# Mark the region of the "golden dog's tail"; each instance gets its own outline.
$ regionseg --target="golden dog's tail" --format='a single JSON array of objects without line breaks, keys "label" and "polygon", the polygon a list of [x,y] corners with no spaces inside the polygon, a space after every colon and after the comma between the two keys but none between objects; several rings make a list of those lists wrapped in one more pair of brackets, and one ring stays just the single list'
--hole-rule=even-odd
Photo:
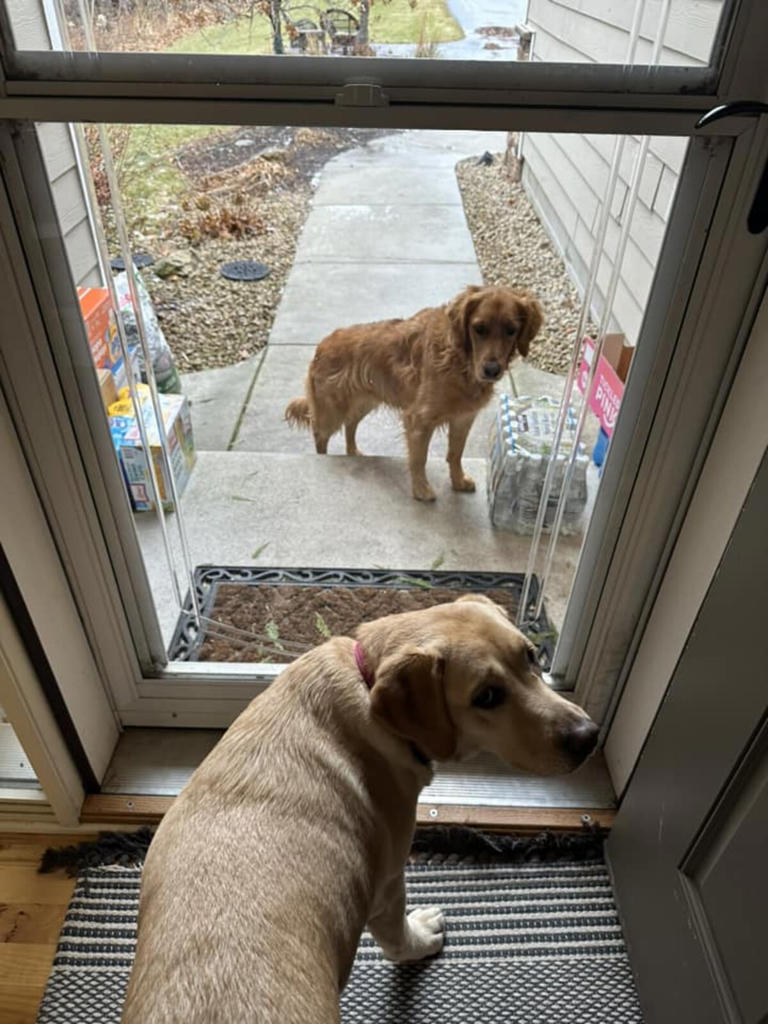
[{"label": "golden dog's tail", "polygon": [[311,425],[310,406],[306,397],[295,398],[289,402],[285,409],[284,418],[291,426],[305,429],[309,429]]}]

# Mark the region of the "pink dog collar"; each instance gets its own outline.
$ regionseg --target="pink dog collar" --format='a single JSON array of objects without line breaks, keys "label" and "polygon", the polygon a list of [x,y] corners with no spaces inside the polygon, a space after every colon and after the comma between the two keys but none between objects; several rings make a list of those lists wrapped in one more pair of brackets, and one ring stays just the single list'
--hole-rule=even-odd
[{"label": "pink dog collar", "polygon": [[357,667],[364,681],[369,689],[372,689],[374,684],[374,677],[369,671],[366,663],[365,654],[361,644],[356,642],[354,648],[354,655]]}]

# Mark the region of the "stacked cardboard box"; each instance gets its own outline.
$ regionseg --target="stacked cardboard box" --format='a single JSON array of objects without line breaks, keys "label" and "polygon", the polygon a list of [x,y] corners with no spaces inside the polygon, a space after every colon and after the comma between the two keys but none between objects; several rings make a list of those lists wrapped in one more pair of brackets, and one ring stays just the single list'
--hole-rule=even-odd
[{"label": "stacked cardboard box", "polygon": [[[602,465],[619,412],[624,388],[634,351],[632,346],[627,345],[623,334],[606,334],[588,400],[589,407],[599,421],[599,435],[593,451],[593,462],[598,466]],[[588,374],[594,358],[595,346],[593,339],[587,337],[583,340],[581,360],[576,381],[579,392],[585,393]]]},{"label": "stacked cardboard box", "polygon": [[[146,511],[154,507],[149,466],[142,445],[138,421],[128,389],[124,387],[119,394],[118,401],[109,407],[110,427],[115,448],[118,454],[134,511]],[[179,495],[184,491],[196,459],[189,406],[184,395],[159,395],[163,419],[163,429],[171,468]],[[139,385],[141,409],[164,510],[173,509],[172,492],[163,458],[154,410],[147,385]]]},{"label": "stacked cardboard box", "polygon": [[[127,385],[127,373],[119,342],[116,322],[109,293],[106,288],[78,288],[78,296],[89,342],[93,362],[98,376],[103,399],[106,407],[116,399],[116,392]],[[139,377],[138,349],[134,345],[128,352],[135,377]],[[107,371],[112,379],[113,389],[102,371]]]}]

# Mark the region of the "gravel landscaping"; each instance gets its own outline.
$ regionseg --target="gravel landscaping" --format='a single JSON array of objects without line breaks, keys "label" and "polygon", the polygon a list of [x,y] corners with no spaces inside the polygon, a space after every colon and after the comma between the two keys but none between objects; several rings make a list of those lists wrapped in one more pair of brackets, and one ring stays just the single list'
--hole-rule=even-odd
[{"label": "gravel landscaping", "polygon": [[[567,373],[581,306],[581,297],[520,183],[514,180],[502,154],[494,154],[492,162],[480,162],[475,156],[457,164],[457,175],[466,215],[485,283],[518,286],[532,291],[543,303],[546,324],[532,346],[527,362],[545,371],[563,374]],[[591,323],[586,327],[589,333],[597,333]]]},{"label": "gravel landscaping", "polygon": [[[358,129],[252,128],[216,129],[187,141],[160,158],[161,174],[155,166],[151,196],[160,197],[157,211],[144,212],[130,223],[134,251],[150,251],[157,262],[142,272],[180,373],[228,366],[248,358],[266,346],[301,231],[309,211],[317,175],[331,156],[385,134],[379,131]],[[485,283],[518,285],[532,290],[544,304],[545,326],[531,349],[529,363],[554,374],[567,372],[581,298],[521,185],[513,179],[501,153],[490,161],[474,156],[458,163],[456,171],[466,214]],[[256,260],[269,266],[269,276],[253,283],[227,281],[220,273],[220,265],[236,260]],[[163,166],[173,171],[165,186],[174,202],[162,195]],[[126,194],[136,187],[127,181]]]},{"label": "gravel landscaping", "polygon": [[[259,351],[267,342],[286,279],[294,258],[298,238],[308,213],[316,175],[330,157],[387,133],[375,130],[347,129],[240,128],[226,131],[217,130],[183,145],[167,159],[180,179],[184,193],[175,204],[130,225],[134,250],[151,252],[157,262],[142,273],[180,373],[233,365]],[[269,266],[269,277],[252,283],[226,281],[220,274],[220,264],[237,260],[256,260]]]}]

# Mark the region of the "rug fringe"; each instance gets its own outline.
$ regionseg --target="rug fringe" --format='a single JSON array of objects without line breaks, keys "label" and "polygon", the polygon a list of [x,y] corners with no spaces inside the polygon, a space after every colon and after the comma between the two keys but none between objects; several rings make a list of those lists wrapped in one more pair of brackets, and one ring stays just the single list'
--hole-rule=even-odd
[{"label": "rug fringe", "polygon": [[58,848],[52,847],[45,850],[38,868],[38,873],[47,873],[57,870],[63,870],[72,878],[87,868],[111,865],[132,866],[143,863],[154,832],[148,826],[144,826],[133,832],[100,832],[98,839]]},{"label": "rug fringe", "polygon": [[[515,863],[533,861],[584,860],[600,859],[607,831],[597,824],[584,825],[579,832],[542,832],[536,835],[490,834],[465,826],[439,826],[416,829],[409,860],[416,864],[495,863]],[[45,850],[38,869],[39,874],[63,869],[71,878],[88,868],[112,865],[133,866],[143,864],[155,831],[145,826],[133,832],[101,832],[98,839],[58,848],[52,847]]]},{"label": "rug fringe", "polygon": [[492,834],[468,827],[443,826],[418,829],[415,834],[410,857],[411,863],[515,863],[535,861],[582,860],[602,859],[603,843],[609,831],[596,824],[584,824],[579,832],[559,832],[543,831],[534,835]]}]

